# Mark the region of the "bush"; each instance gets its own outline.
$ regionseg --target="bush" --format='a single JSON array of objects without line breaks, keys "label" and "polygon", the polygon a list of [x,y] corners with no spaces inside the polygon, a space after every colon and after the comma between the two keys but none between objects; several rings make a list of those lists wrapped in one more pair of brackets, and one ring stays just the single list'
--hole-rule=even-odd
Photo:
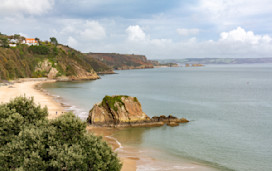
[{"label": "bush", "polygon": [[30,46],[28,50],[33,53],[36,54],[44,55],[48,55],[50,51],[48,47],[43,45],[37,46],[32,46],[34,45]]},{"label": "bush", "polygon": [[33,98],[19,97],[6,104],[0,104],[0,170],[121,170],[121,165],[117,156],[107,144],[100,138],[86,133],[86,124],[76,117],[71,113],[67,113],[54,120],[48,120],[47,117],[48,113],[46,108],[42,108],[34,104]]}]

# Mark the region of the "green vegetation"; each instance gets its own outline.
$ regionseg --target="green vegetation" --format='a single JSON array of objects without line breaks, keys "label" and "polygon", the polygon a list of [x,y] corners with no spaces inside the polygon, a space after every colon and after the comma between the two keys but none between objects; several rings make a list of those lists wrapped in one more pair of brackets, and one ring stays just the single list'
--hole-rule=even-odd
[{"label": "green vegetation", "polygon": [[138,97],[134,97],[134,102],[138,102],[139,103],[138,99],[136,98]]},{"label": "green vegetation", "polygon": [[118,103],[119,103],[120,107],[121,105],[125,105],[124,104],[121,99],[123,97],[129,97],[127,96],[122,95],[118,96],[105,96],[102,101],[102,105],[105,106],[107,106],[115,111],[116,111],[119,109],[113,104]]},{"label": "green vegetation", "polygon": [[0,104],[0,170],[85,170],[99,170],[103,171],[110,170],[114,171],[121,169],[121,165],[116,155],[108,145],[98,137],[86,133],[86,123],[82,121],[71,113],[65,114],[54,120],[48,120],[47,117],[48,113],[46,108],[42,108],[34,104],[33,99],[34,98],[18,97],[6,104]]},{"label": "green vegetation", "polygon": [[0,46],[5,47],[3,48],[8,48],[9,47],[8,38],[6,36],[0,35]]},{"label": "green vegetation", "polygon": [[[11,36],[0,34],[0,80],[10,80],[18,78],[22,78],[31,77],[35,78],[38,77],[46,77],[50,70],[50,68],[45,70],[43,68],[39,68],[38,65],[40,63],[47,60],[51,63],[50,65],[58,70],[57,76],[66,76],[70,77],[79,75],[83,72],[88,72],[93,74],[97,71],[98,72],[108,72],[112,71],[110,67],[96,59],[91,58],[86,55],[67,46],[60,45],[55,37],[50,37],[50,42],[46,41],[42,41],[38,38],[34,38],[39,42],[39,46],[29,46],[20,43],[26,38],[16,34]],[[16,43],[17,47],[9,48],[9,40],[14,39],[19,43]]]},{"label": "green vegetation", "polygon": [[33,46],[33,45],[29,47],[28,50],[33,53],[36,54],[44,55],[48,55],[50,52],[49,47],[47,46],[42,45],[38,46]]},{"label": "green vegetation", "polygon": [[50,42],[55,45],[58,45],[58,42],[56,38],[54,37],[50,37]]},{"label": "green vegetation", "polygon": [[32,77],[36,78],[37,77],[42,77],[47,76],[49,70],[43,71],[37,71],[38,63],[48,60],[51,64],[51,66],[56,68],[59,72],[58,76],[70,76],[77,75],[76,69],[79,68],[85,72],[95,73],[91,65],[84,57],[84,55],[70,48],[66,51],[61,49],[65,46],[60,45],[56,47],[55,45],[47,44],[43,43],[42,45],[38,46],[28,46],[23,44],[19,45],[15,48],[4,48],[0,47],[0,79],[7,80],[19,78]]}]

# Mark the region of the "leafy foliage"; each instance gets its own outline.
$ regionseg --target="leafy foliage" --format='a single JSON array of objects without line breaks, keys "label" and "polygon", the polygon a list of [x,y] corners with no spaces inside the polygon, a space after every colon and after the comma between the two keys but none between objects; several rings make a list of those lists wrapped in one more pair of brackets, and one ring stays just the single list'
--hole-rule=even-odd
[{"label": "leafy foliage", "polygon": [[33,98],[19,97],[6,104],[0,104],[0,170],[85,170],[121,170],[121,165],[116,155],[109,146],[98,137],[87,134],[86,129],[85,130],[86,124],[76,117],[71,113],[67,113],[54,120],[49,121],[46,117],[48,113],[46,108],[42,108],[34,104]]},{"label": "leafy foliage", "polygon": [[56,38],[54,37],[50,37],[50,42],[55,45],[58,45],[58,42]]}]

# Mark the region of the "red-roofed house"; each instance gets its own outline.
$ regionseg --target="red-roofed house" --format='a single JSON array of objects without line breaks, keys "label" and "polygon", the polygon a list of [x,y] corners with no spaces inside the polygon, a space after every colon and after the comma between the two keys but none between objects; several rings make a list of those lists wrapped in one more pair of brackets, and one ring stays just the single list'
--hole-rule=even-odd
[{"label": "red-roofed house", "polygon": [[38,45],[38,41],[33,38],[25,38],[25,40],[23,40],[23,44],[26,44],[30,46],[31,45]]}]

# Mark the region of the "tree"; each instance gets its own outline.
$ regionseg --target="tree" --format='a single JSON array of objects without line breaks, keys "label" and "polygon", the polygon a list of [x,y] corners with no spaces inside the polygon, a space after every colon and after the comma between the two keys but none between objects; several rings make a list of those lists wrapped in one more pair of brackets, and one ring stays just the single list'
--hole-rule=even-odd
[{"label": "tree", "polygon": [[3,36],[1,36],[0,39],[0,46],[7,48],[9,47],[9,45],[8,38]]},{"label": "tree", "polygon": [[55,45],[58,45],[58,42],[56,38],[54,37],[50,37],[50,42]]},{"label": "tree", "polygon": [[86,122],[83,122],[72,113],[67,113],[54,120],[47,120],[47,109],[34,104],[33,98],[19,97],[6,104],[0,104],[0,170],[85,170],[111,170],[116,171],[121,169],[121,164],[117,156],[107,144],[106,142],[102,141],[101,137],[97,137],[87,133],[86,129]]},{"label": "tree", "polygon": [[14,34],[13,38],[16,39],[20,39],[20,34]]}]

